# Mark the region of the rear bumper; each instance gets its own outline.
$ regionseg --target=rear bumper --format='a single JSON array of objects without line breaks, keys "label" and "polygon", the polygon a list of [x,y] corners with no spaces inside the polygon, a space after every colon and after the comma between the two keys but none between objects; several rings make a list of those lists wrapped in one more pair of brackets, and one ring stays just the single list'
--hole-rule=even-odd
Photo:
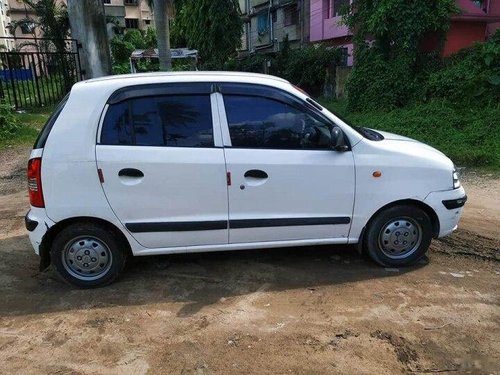
[{"label": "rear bumper", "polygon": [[43,237],[50,227],[54,225],[55,223],[47,217],[46,212],[44,208],[40,208],[32,207],[28,212],[25,217],[25,223],[26,227],[29,232],[29,238],[32,245],[34,249],[36,254],[40,255],[40,246],[42,242]]},{"label": "rear bumper", "polygon": [[440,226],[438,237],[443,237],[450,234],[455,230],[456,230],[463,211],[463,207],[467,199],[464,189],[461,186],[460,188],[451,190],[435,192],[430,193],[426,198],[424,202],[434,209],[438,218]]}]

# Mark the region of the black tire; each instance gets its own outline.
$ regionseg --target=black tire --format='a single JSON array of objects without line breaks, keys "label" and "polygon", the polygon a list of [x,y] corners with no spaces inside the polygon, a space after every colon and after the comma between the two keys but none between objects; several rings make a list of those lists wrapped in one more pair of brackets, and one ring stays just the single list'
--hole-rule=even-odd
[{"label": "black tire", "polygon": [[370,222],[366,231],[363,242],[364,248],[371,258],[380,265],[387,267],[395,267],[408,266],[414,264],[424,256],[428,249],[431,243],[433,230],[431,221],[426,212],[417,206],[409,205],[403,205],[390,207],[377,214]]},{"label": "black tire", "polygon": [[65,228],[56,235],[50,250],[51,262],[59,276],[65,281],[80,288],[92,288],[104,286],[113,282],[122,272],[126,262],[127,254],[122,242],[114,233],[103,227],[90,223],[75,223]]}]

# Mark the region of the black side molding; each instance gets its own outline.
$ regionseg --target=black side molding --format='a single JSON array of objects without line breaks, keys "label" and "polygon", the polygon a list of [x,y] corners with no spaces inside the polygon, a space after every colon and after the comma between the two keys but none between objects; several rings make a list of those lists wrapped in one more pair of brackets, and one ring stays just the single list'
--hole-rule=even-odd
[{"label": "black side molding", "polygon": [[459,208],[465,205],[465,204],[467,200],[467,196],[466,195],[462,197],[457,199],[447,200],[443,200],[442,202],[445,207],[450,210],[453,209]]},{"label": "black side molding", "polygon": [[212,230],[216,230],[227,229],[227,221],[198,221],[196,222],[162,222],[140,223],[129,223],[125,224],[126,228],[132,233],[149,232],[158,232],[181,231],[193,231]]},{"label": "black side molding", "polygon": [[31,232],[36,229],[37,225],[38,227],[38,222],[29,218],[28,215],[29,215],[29,211],[28,211],[25,216],[25,226],[27,230]]},{"label": "black side molding", "polygon": [[317,218],[288,218],[266,219],[252,219],[234,220],[230,220],[230,228],[233,229],[251,228],[260,227],[270,227],[293,226],[325,225],[329,225],[350,224],[350,217],[319,217]]},{"label": "black side molding", "polygon": [[[234,229],[268,227],[297,226],[322,225],[337,225],[350,223],[350,217],[320,217],[316,218],[288,218],[266,219],[253,219],[229,220],[229,228]],[[126,228],[132,233],[151,232],[189,231],[216,230],[228,229],[228,221],[207,221],[185,222],[162,222],[140,223],[129,223],[125,224]]]}]

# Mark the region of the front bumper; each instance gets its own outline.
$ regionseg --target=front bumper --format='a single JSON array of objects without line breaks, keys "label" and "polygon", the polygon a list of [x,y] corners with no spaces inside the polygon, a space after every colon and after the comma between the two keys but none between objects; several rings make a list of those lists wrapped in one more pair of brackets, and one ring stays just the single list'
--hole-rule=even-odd
[{"label": "front bumper", "polygon": [[457,229],[459,221],[463,211],[463,207],[467,199],[464,188],[460,186],[460,188],[451,190],[434,192],[430,193],[425,199],[424,202],[433,208],[438,218],[440,227],[438,237],[443,237],[451,233]]},{"label": "front bumper", "polygon": [[43,237],[50,227],[54,225],[55,223],[47,217],[46,212],[44,208],[40,208],[32,207],[28,212],[25,217],[25,221],[26,227],[29,232],[29,238],[32,245],[37,255],[40,255],[40,246],[42,242]]}]

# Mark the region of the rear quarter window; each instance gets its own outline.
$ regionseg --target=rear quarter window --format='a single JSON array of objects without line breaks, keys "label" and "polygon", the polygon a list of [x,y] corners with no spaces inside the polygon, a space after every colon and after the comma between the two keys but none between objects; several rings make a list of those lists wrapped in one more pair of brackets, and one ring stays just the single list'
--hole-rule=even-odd
[{"label": "rear quarter window", "polygon": [[51,130],[60,114],[64,108],[66,104],[69,97],[69,92],[61,101],[57,106],[43,127],[36,140],[33,147],[35,149],[44,148],[46,142]]}]

